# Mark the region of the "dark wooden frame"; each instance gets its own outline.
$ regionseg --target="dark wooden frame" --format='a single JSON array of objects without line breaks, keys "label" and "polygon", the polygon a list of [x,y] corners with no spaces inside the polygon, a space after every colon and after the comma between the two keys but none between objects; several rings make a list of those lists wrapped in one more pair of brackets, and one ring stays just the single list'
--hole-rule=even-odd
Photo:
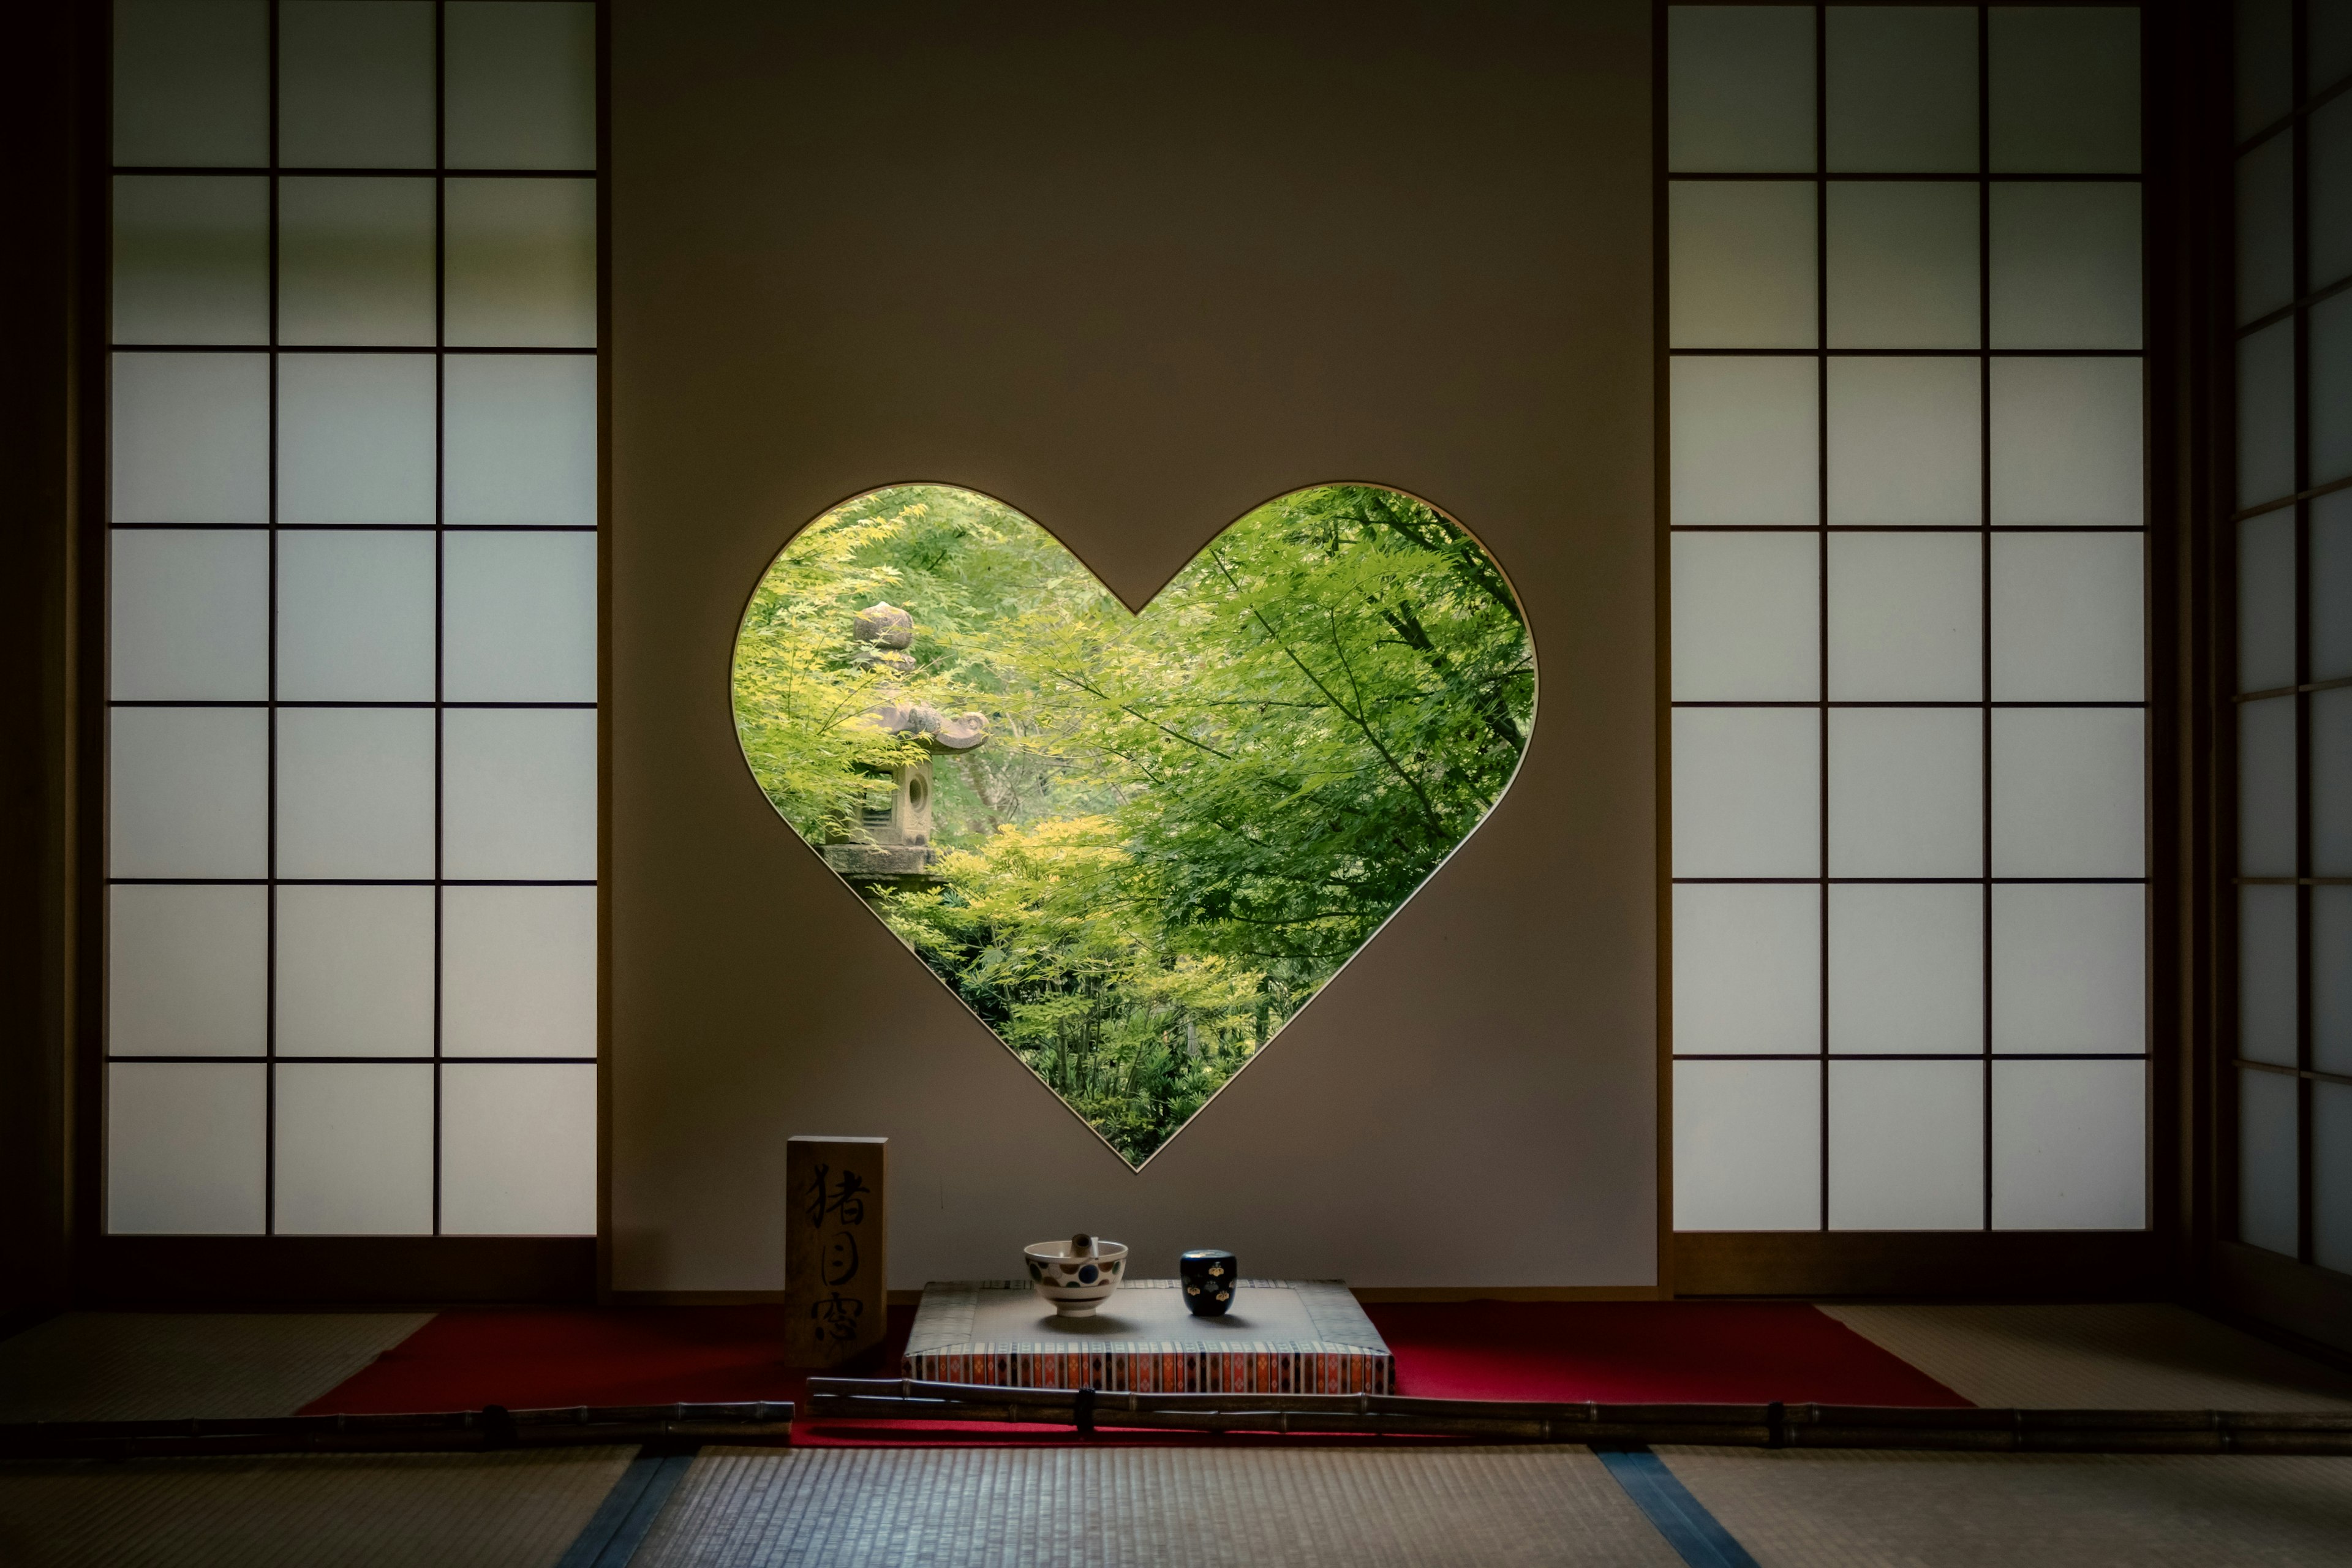
[{"label": "dark wooden frame", "polygon": [[1653,0],[1651,62],[1652,268],[1654,607],[1654,824],[1656,905],[1654,925],[1656,1016],[1654,1148],[1655,1239],[1654,1289],[1658,1296],[1670,1299],[1685,1288],[1681,1247],[1674,1225],[1674,1091],[1672,670],[1671,401],[1669,217],[1665,186],[1669,154],[1668,116],[1667,9],[1665,0]]},{"label": "dark wooden frame", "polygon": [[0,80],[0,122],[16,154],[0,173],[5,210],[16,216],[13,244],[0,250],[0,637],[10,676],[0,683],[0,722],[14,742],[0,756],[0,1333],[57,1310],[69,1299],[73,1084],[68,1049],[81,1001],[77,963],[82,752],[78,743],[78,688],[88,632],[76,623],[83,600],[77,510],[89,466],[83,419],[90,402],[78,384],[85,307],[81,255],[88,226],[81,169],[91,116],[82,68],[93,7],[47,6],[22,18]]},{"label": "dark wooden frame", "polygon": [[2178,868],[2173,924],[2180,967],[2170,979],[2183,1091],[2177,1139],[2179,1228],[2173,1247],[2182,1293],[2203,1300],[2223,1216],[2234,1211],[2234,1110],[2221,1043],[2234,1011],[2234,900],[2228,896],[2235,836],[2222,826],[2234,816],[2233,737],[2223,724],[2234,625],[2234,553],[2228,520],[2233,486],[2232,285],[2234,213],[2230,184],[2231,9],[2222,0],[2175,0],[2164,36],[2174,98],[2160,136],[2150,139],[2177,172],[2168,184],[2164,243],[2151,249],[2169,282],[2159,300],[2181,361],[2158,405],[2170,421],[2170,461],[2159,468],[2175,525],[2169,609],[2178,634],[2172,658],[2174,771],[2180,805],[2171,827]]},{"label": "dark wooden frame", "polygon": [[2167,1235],[2153,1228],[2140,1231],[1682,1232],[1675,1238],[1678,1293],[1685,1296],[2054,1300],[2151,1300],[2172,1295],[2175,1275]]},{"label": "dark wooden frame", "polygon": [[[2204,906],[2201,977],[2208,1004],[2200,1037],[2198,1110],[2187,1131],[2204,1156],[2189,1200],[2197,1217],[2190,1251],[2195,1298],[2213,1310],[2332,1361],[2352,1357],[2352,1277],[2309,1262],[2312,1245],[2312,1092],[2308,903],[2298,912],[2300,1015],[2298,1075],[2298,1260],[2238,1241],[2239,1168],[2237,763],[2237,538],[2242,512],[2276,510],[2278,501],[2243,510],[2237,505],[2234,379],[2240,331],[2236,307],[2234,174],[2240,144],[2234,111],[2234,36],[2229,5],[2194,5],[2183,30],[2183,53],[2206,66],[2178,131],[2188,172],[2180,247],[2197,252],[2187,315],[2206,364],[2188,390],[2200,418],[2197,438],[2185,443],[2200,536],[2187,557],[2199,582],[2189,595],[2198,621],[2198,664],[2182,717],[2199,731],[2192,755],[2206,770],[2194,883]],[[2352,482],[2308,485],[2305,347],[2298,332],[2294,494],[2299,539],[2306,534],[2309,500]],[[2301,317],[2311,300],[2305,238],[2307,156],[2299,148],[2294,166],[2294,311]],[[2309,844],[2308,706],[2298,716],[2298,841]],[[2286,135],[2306,139],[2308,115],[2328,85],[2296,80]],[[2296,0],[2290,47],[2298,74],[2307,69],[2307,0]],[[2306,616],[2305,564],[2297,560],[2297,620]]]}]

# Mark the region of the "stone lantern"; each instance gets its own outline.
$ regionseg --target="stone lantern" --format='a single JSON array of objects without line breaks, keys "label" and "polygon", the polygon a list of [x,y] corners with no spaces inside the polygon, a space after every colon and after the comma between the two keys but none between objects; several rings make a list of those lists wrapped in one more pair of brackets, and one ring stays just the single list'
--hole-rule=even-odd
[{"label": "stone lantern", "polygon": [[[845,879],[856,884],[901,886],[935,882],[937,852],[929,847],[933,818],[932,756],[972,752],[987,742],[985,716],[970,712],[952,719],[926,705],[887,700],[868,710],[864,719],[884,733],[918,740],[927,754],[893,771],[887,805],[863,803],[850,835],[819,847],[824,858]],[[912,616],[904,609],[879,603],[857,613],[853,626],[861,667],[896,674],[911,674],[915,661],[906,651],[913,638]]]}]

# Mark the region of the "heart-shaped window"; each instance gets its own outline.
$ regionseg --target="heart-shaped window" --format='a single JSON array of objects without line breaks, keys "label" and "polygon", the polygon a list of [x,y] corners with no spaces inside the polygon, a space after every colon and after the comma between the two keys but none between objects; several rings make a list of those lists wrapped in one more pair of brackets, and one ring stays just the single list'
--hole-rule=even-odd
[{"label": "heart-shaped window", "polygon": [[732,688],[739,731],[751,771],[776,810],[914,952],[1115,1151],[1138,1168],[1273,1038],[1475,827],[1508,786],[1533,723],[1536,667],[1522,610],[1501,571],[1467,531],[1426,502],[1379,486],[1318,485],[1262,505],[1225,530],[1135,616],[1049,532],[999,500],[952,486],[899,485],[866,494],[814,521],[782,549],[755,590],[737,642]]}]

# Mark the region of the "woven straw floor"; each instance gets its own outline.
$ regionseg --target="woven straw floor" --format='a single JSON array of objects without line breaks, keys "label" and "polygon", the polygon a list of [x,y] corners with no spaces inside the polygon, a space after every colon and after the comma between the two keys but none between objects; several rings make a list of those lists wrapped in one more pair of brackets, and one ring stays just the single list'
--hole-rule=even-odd
[{"label": "woven straw floor", "polygon": [[1822,1306],[1822,1310],[1980,1406],[2231,1410],[2272,1412],[2352,1409],[2352,1377],[2178,1305],[2156,1304],[2020,1306]]},{"label": "woven straw floor", "polygon": [[0,1342],[0,1421],[166,1419],[197,1415],[236,1417],[291,1415],[355,1373],[431,1320],[430,1312],[328,1313],[195,1313],[78,1312],[62,1315]]},{"label": "woven straw floor", "polygon": [[1676,1568],[1680,1560],[1587,1449],[1527,1447],[1508,1449],[1074,1449],[712,1450],[698,1459],[635,1559],[635,1568],[767,1568],[771,1565],[924,1563],[929,1568],[1284,1564],[1288,1568],[1367,1568],[1392,1564],[1549,1564]]},{"label": "woven straw floor", "polygon": [[0,1466],[0,1562],[11,1568],[544,1568],[558,1562],[628,1464],[631,1448],[600,1448],[458,1456],[331,1456]]},{"label": "woven straw floor", "polygon": [[1910,1452],[1766,1453],[1756,1450],[1664,1448],[1659,1451],[1693,1494],[1764,1568],[2340,1568],[2352,1562],[2352,1458],[2260,1457],[1957,1456]]}]

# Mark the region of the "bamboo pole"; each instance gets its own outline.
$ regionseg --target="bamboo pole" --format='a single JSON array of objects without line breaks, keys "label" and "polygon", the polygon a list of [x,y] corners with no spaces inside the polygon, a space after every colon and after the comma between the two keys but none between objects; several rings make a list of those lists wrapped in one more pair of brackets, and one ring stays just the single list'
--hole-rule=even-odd
[{"label": "bamboo pole", "polygon": [[1799,1405],[1625,1405],[1427,1399],[1394,1395],[1201,1394],[1027,1389],[893,1380],[811,1379],[809,1414],[814,1416],[883,1420],[1004,1422],[1157,1430],[1449,1437],[1477,1441],[1572,1443],[1603,1447],[1664,1444],[1828,1449],[1900,1448],[1979,1452],[2352,1454],[2352,1414],[1864,1406]]},{"label": "bamboo pole", "polygon": [[[1172,1431],[1448,1438],[1465,1442],[1586,1444],[1603,1447],[1664,1444],[1823,1449],[1917,1449],[1969,1452],[2352,1455],[2352,1414],[1745,1405],[1626,1405],[1422,1399],[1397,1395],[1176,1394],[1031,1389],[892,1380],[811,1379],[807,1415],[883,1421],[1011,1423]],[[0,1460],[110,1459],[281,1453],[471,1451],[572,1446],[775,1446],[790,1443],[793,1405],[762,1402],[371,1415],[0,1425]]]},{"label": "bamboo pole", "polygon": [[720,1444],[751,1446],[788,1444],[794,1406],[789,1402],[737,1403],[508,1410],[499,1406],[457,1412],[137,1421],[40,1422],[0,1425],[0,1460],[107,1459],[282,1453],[483,1451],[520,1447]]}]

